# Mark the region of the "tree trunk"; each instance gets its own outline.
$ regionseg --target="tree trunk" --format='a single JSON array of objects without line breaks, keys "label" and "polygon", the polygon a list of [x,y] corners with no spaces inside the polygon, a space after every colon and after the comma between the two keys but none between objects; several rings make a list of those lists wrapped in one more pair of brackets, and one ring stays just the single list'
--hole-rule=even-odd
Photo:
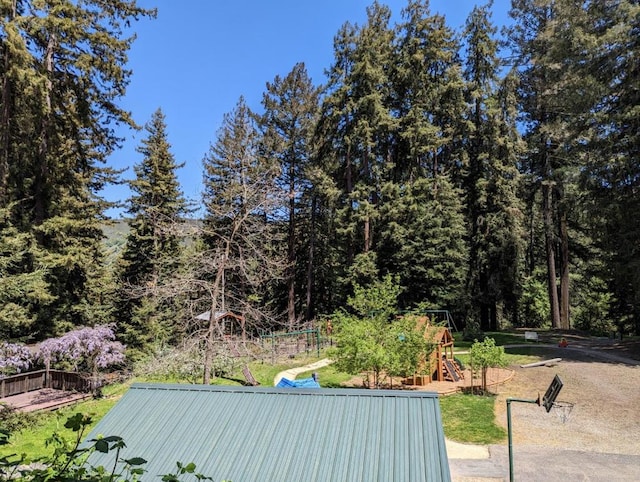
[{"label": "tree trunk", "polygon": [[[7,198],[7,186],[9,170],[10,142],[11,113],[12,95],[12,87],[8,72],[9,72],[11,64],[11,60],[8,47],[5,42],[2,54],[4,58],[1,101],[2,107],[0,126],[1,135],[0,174],[0,205],[4,206]],[[16,15],[16,0],[13,0],[10,15],[7,21],[12,22]]]},{"label": "tree trunk", "polygon": [[[367,201],[371,201],[371,205],[375,206],[376,202],[375,195],[375,191],[371,174],[370,156],[370,152],[367,150],[364,157],[364,164],[362,168],[364,178],[369,185],[371,198],[367,193]],[[364,219],[363,233],[364,243],[362,253],[368,253],[371,249],[372,245],[371,224],[371,214],[367,212]],[[370,209],[368,206],[366,210]]]},{"label": "tree trunk", "polygon": [[208,385],[211,380],[211,366],[213,359],[213,351],[215,336],[215,325],[216,319],[215,315],[217,308],[216,296],[215,291],[212,295],[212,301],[210,309],[209,323],[207,333],[204,362],[203,379],[203,384]]},{"label": "tree trunk", "polygon": [[295,326],[296,322],[295,303],[295,269],[296,259],[295,212],[295,189],[294,164],[292,160],[290,164],[289,175],[289,214],[288,237],[288,257],[287,278],[288,304],[287,302],[288,325],[292,330]]},{"label": "tree trunk", "polygon": [[312,298],[314,283],[314,261],[316,234],[316,214],[317,198],[314,196],[312,200],[311,213],[311,220],[309,244],[307,274],[306,303],[306,321],[310,321],[313,316],[313,298]]},{"label": "tree trunk", "polygon": [[[351,147],[348,145],[345,162],[345,185],[347,197],[349,199],[350,207],[348,214],[349,218],[346,222],[352,222],[354,208],[354,204],[351,198],[351,194],[353,190],[353,176],[351,160]],[[354,249],[355,247],[352,239],[349,239],[347,243],[347,265],[350,265],[355,257]]]},{"label": "tree trunk", "polygon": [[46,214],[46,203],[45,194],[48,175],[49,135],[50,121],[52,113],[52,105],[51,96],[53,88],[52,78],[53,76],[53,55],[56,42],[56,38],[53,33],[49,38],[45,55],[45,73],[46,77],[44,97],[45,102],[44,109],[41,120],[38,156],[40,165],[36,171],[34,187],[35,195],[35,224],[38,225],[45,221]]},{"label": "tree trunk", "polygon": [[543,203],[543,216],[545,228],[545,241],[547,264],[547,278],[548,290],[551,313],[552,327],[556,329],[561,328],[559,307],[558,292],[556,278],[555,254],[552,203],[552,195],[551,182],[547,181],[542,183]]},{"label": "tree trunk", "polygon": [[560,283],[560,316],[561,328],[566,330],[570,329],[570,315],[569,292],[569,245],[567,223],[567,216],[565,211],[560,217],[560,233],[561,253],[560,268],[561,266]]},{"label": "tree trunk", "polygon": [[213,359],[214,344],[216,332],[216,313],[218,304],[217,301],[221,291],[220,289],[224,279],[224,274],[230,254],[231,246],[231,242],[238,227],[235,227],[230,237],[226,242],[225,247],[225,251],[220,262],[213,285],[210,290],[211,303],[209,321],[206,340],[203,375],[203,384],[208,385],[211,380],[211,366]]},{"label": "tree trunk", "polygon": [[364,233],[364,243],[363,250],[364,254],[369,252],[371,247],[370,230],[370,218],[368,214],[365,218],[363,229]]}]

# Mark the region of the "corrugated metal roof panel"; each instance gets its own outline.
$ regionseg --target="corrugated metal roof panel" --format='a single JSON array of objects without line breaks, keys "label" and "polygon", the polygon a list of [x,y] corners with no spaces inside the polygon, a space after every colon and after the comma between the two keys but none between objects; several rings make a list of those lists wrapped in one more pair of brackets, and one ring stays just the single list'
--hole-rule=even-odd
[{"label": "corrugated metal roof panel", "polygon": [[[174,471],[176,462],[195,463],[198,471],[217,480],[227,479],[236,482],[303,481],[307,482],[350,481],[450,481],[450,476],[437,394],[426,392],[338,389],[290,389],[185,385],[135,384],[99,423],[87,439],[95,438],[99,435],[120,435],[128,447],[119,455],[124,458],[142,457],[149,461],[143,480],[158,480],[156,476]],[[111,466],[114,454],[94,454],[90,458],[91,464]]]}]

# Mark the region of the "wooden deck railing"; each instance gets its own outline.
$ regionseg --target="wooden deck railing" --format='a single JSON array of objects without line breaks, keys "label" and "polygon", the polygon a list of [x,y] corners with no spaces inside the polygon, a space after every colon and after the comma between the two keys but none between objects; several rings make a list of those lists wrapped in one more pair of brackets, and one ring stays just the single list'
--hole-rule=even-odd
[{"label": "wooden deck railing", "polygon": [[92,388],[92,384],[90,379],[87,375],[74,372],[68,372],[56,370],[40,370],[9,376],[0,380],[0,398],[16,395],[45,388],[83,392],[89,392]]}]

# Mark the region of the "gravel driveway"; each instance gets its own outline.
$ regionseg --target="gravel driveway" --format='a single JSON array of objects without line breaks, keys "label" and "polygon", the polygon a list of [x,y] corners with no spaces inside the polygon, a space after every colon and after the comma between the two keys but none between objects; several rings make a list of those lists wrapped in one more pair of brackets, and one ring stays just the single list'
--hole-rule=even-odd
[{"label": "gravel driveway", "polygon": [[568,349],[553,347],[540,347],[540,352],[547,359],[562,358],[562,361],[551,367],[544,366],[531,368],[514,367],[516,372],[514,378],[507,384],[497,387],[496,415],[499,424],[506,428],[506,397],[533,399],[545,392],[555,374],[559,375],[564,385],[557,400],[575,403],[568,423],[562,424],[554,410],[549,413],[535,404],[511,403],[514,446],[540,446],[609,454],[640,455],[640,366],[640,362],[620,356],[629,354],[603,346],[571,344]]}]

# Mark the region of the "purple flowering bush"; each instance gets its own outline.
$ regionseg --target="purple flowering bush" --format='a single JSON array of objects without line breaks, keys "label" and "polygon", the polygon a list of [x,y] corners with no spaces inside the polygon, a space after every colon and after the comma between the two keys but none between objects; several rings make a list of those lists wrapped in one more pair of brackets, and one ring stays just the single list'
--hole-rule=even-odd
[{"label": "purple flowering bush", "polygon": [[94,327],[87,327],[71,331],[60,337],[46,340],[39,345],[37,358],[50,367],[58,366],[63,367],[69,367],[77,371],[88,371],[95,374],[101,369],[120,364],[124,362],[125,358],[124,352],[126,347],[116,340],[115,333],[110,325],[98,325]]},{"label": "purple flowering bush", "polygon": [[5,376],[23,372],[28,370],[31,366],[32,360],[32,354],[26,346],[7,342],[0,342],[0,378]]}]

